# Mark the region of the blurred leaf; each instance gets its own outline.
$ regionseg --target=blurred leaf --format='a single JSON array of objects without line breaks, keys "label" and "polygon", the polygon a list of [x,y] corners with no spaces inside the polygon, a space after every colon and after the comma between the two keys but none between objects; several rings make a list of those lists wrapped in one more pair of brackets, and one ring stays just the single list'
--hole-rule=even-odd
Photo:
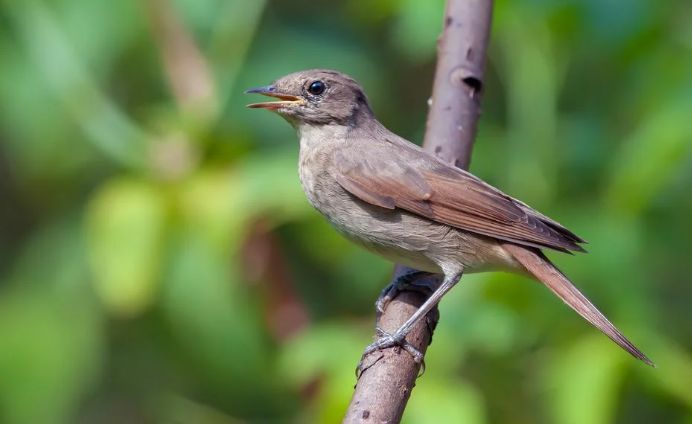
[{"label": "blurred leaf", "polygon": [[[263,328],[258,307],[240,285],[238,271],[235,267],[228,267],[227,252],[221,251],[193,231],[184,231],[176,235],[176,240],[172,245],[172,254],[164,280],[162,306],[170,326],[182,350],[192,357],[194,366],[190,371],[200,376],[217,391],[228,397],[226,401],[245,413],[259,413],[262,404],[268,414],[271,409],[269,399],[273,395],[274,374],[271,370],[266,332]],[[266,402],[258,402],[260,395]]]},{"label": "blurred leaf", "polygon": [[48,2],[42,0],[60,26],[60,31],[64,31],[65,41],[69,40],[70,45],[74,53],[88,70],[93,71],[91,77],[105,76],[110,68],[115,65],[121,56],[136,43],[141,41],[141,37],[146,35],[146,24],[139,2],[125,1],[110,3],[96,2],[89,0],[53,0]]},{"label": "blurred leaf", "polygon": [[[456,342],[474,346],[487,354],[498,354],[511,351],[517,345],[519,340],[525,342],[533,339],[533,335],[525,327],[526,318],[518,315],[511,308],[479,298],[475,300],[481,305],[468,305],[469,311],[452,312],[452,320],[456,314],[460,316],[457,320],[465,318],[461,340]],[[467,309],[465,305],[461,309]],[[454,337],[454,333],[449,335]]]},{"label": "blurred leaf", "polygon": [[251,156],[242,161],[238,168],[240,195],[238,209],[251,216],[264,215],[271,217],[275,223],[279,223],[305,216],[307,213],[311,213],[311,208],[302,191],[297,173],[297,157],[279,149],[273,153],[264,152]]},{"label": "blurred leaf", "polygon": [[294,158],[280,152],[247,156],[234,170],[209,168],[196,174],[180,185],[178,191],[178,199],[181,216],[184,224],[193,225],[189,229],[202,235],[218,248],[227,249],[230,242],[233,247],[247,232],[249,222],[258,218],[267,218],[274,225],[301,218],[312,211],[303,194],[297,175],[297,165]]},{"label": "blurred leaf", "polygon": [[238,424],[245,423],[245,421],[226,415],[220,411],[189,399],[176,396],[166,396],[161,402],[160,410],[161,412],[158,422],[163,423],[179,423],[183,424],[187,423],[202,424]]},{"label": "blurred leaf", "polygon": [[280,387],[273,374],[267,371],[271,366],[267,331],[263,323],[260,306],[242,284],[241,270],[233,260],[246,232],[253,208],[245,204],[245,188],[248,184],[240,171],[209,170],[196,176],[179,187],[176,206],[180,220],[171,242],[171,257],[167,264],[163,289],[163,308],[173,331],[185,350],[191,354],[199,372],[215,389],[228,395],[234,407],[251,414],[260,414],[261,405],[265,405],[265,414],[272,415],[271,408],[283,408],[283,403],[276,401],[272,407],[267,406],[271,402],[251,402],[259,396],[270,399]]},{"label": "blurred leaf", "polygon": [[87,257],[87,248],[84,238],[83,217],[74,213],[54,222],[50,222],[35,230],[23,245],[10,275],[10,279],[14,281],[21,281],[25,284],[35,286],[45,291],[54,291],[60,293],[72,290],[82,290],[90,287],[90,272]]},{"label": "blurred leaf", "polygon": [[8,161],[12,163],[17,179],[21,179],[25,184],[34,181],[37,177],[57,183],[66,179],[71,183],[73,178],[83,172],[83,168],[98,155],[98,151],[90,148],[82,149],[75,148],[75,134],[79,131],[74,129],[69,117],[56,101],[44,94],[49,88],[41,78],[41,72],[34,68],[24,55],[15,49],[11,49],[8,41],[0,38],[0,67],[3,71],[0,77],[0,102],[13,105],[2,110],[0,117],[4,134],[2,141],[0,157],[6,156]]},{"label": "blurred leaf", "polygon": [[404,414],[402,422],[411,424],[426,423],[449,423],[482,424],[487,422],[484,403],[481,394],[472,386],[461,381],[447,378],[443,379],[437,379],[427,378],[417,384]]},{"label": "blurred leaf", "polygon": [[4,291],[0,297],[0,341],[0,401],[2,405],[0,421],[7,424],[70,423],[80,404],[94,384],[99,371],[103,343],[99,316],[84,294],[60,296],[39,289]]},{"label": "blurred leaf", "polygon": [[550,198],[554,195],[556,180],[556,171],[561,159],[556,154],[557,103],[561,76],[564,66],[551,34],[545,24],[535,21],[535,16],[512,2],[502,24],[496,32],[500,53],[498,71],[504,82],[507,92],[508,143],[506,157],[508,161],[504,187],[510,194],[526,199],[535,206],[540,206],[540,202]]},{"label": "blurred leaf", "polygon": [[308,421],[323,423],[338,422],[342,419],[353,391],[353,386],[356,381],[354,371],[362,353],[361,345],[365,347],[367,340],[366,332],[362,334],[352,326],[336,323],[322,323],[309,328],[286,345],[279,360],[279,368],[282,375],[295,384],[306,388],[318,382],[320,390],[318,397],[314,402],[313,418]]},{"label": "blurred leaf", "polygon": [[652,385],[656,386],[662,390],[686,405],[689,410],[692,410],[692,392],[690,389],[690,381],[692,381],[692,355],[688,352],[680,348],[675,342],[659,339],[656,348],[652,353],[652,357],[657,364],[657,368],[654,370],[646,367],[637,369]]},{"label": "blurred leaf", "polygon": [[176,191],[177,208],[180,215],[181,223],[189,232],[194,232],[196,236],[205,239],[210,246],[214,246],[217,250],[224,251],[232,245],[236,245],[244,234],[245,226],[252,215],[244,206],[242,196],[243,186],[236,173],[225,169],[207,169],[193,175],[182,183]]},{"label": "blurred leaf", "polygon": [[392,38],[394,43],[400,51],[414,60],[421,62],[429,60],[434,57],[437,37],[442,29],[444,2],[440,0],[419,1],[415,0],[402,0],[400,4],[397,21],[393,28]]},{"label": "blurred leaf", "polygon": [[140,180],[120,178],[108,182],[95,195],[88,208],[86,219],[91,262],[94,275],[94,285],[96,292],[109,310],[118,315],[131,316],[141,313],[153,302],[158,289],[163,237],[166,223],[166,200],[156,186]]},{"label": "blurred leaf", "polygon": [[551,422],[564,423],[576,423],[607,424],[613,422],[617,405],[618,392],[625,376],[627,356],[599,334],[591,334],[576,340],[566,349],[556,351],[545,376],[545,389],[551,397],[550,410]]},{"label": "blurred leaf", "polygon": [[[285,376],[296,383],[305,384],[322,374],[343,374],[349,363],[353,365],[347,373],[350,378],[354,378],[353,371],[362,353],[357,343],[367,341],[367,335],[350,325],[326,322],[314,325],[290,341],[285,347],[284,352],[280,360],[280,368]],[[328,345],[329,349],[321,348]]]},{"label": "blurred leaf", "polygon": [[346,0],[346,10],[353,15],[354,20],[359,23],[373,25],[381,25],[387,21],[385,20],[391,16],[406,3],[395,0],[371,0],[367,2],[364,2],[360,0]]},{"label": "blurred leaf", "polygon": [[[586,247],[590,254],[581,261],[577,261],[573,258],[556,258],[563,269],[589,298],[597,305],[613,320],[621,326],[628,325],[632,330],[644,328],[654,319],[656,314],[649,299],[657,289],[654,281],[649,280],[647,275],[640,272],[639,268],[642,258],[641,245],[646,244],[641,225],[634,217],[624,216],[616,211],[611,211],[598,204],[582,208],[575,219],[583,223],[581,227],[589,229],[583,236],[590,242]],[[578,262],[585,262],[588,268]]]},{"label": "blurred leaf", "polygon": [[216,74],[217,81],[220,87],[219,94],[222,101],[227,100],[235,88],[236,80],[246,57],[247,52],[253,38],[266,4],[266,0],[254,0],[250,2],[242,0],[226,0],[221,3],[222,9],[219,13],[218,7],[210,10],[214,17],[214,31],[209,49],[209,55]]},{"label": "blurred leaf", "polygon": [[124,113],[103,94],[91,77],[53,16],[40,0],[27,0],[12,7],[14,22],[18,29],[23,47],[55,95],[82,127],[91,142],[112,159],[128,166],[141,166],[145,157],[145,134],[137,125],[128,119]]},{"label": "blurred leaf", "polygon": [[605,194],[606,198],[613,208],[633,214],[637,214],[651,202],[665,186],[674,174],[685,161],[692,149],[692,126],[689,119],[689,113],[692,108],[692,96],[680,101],[670,103],[646,118],[623,145],[612,170],[610,183]]}]

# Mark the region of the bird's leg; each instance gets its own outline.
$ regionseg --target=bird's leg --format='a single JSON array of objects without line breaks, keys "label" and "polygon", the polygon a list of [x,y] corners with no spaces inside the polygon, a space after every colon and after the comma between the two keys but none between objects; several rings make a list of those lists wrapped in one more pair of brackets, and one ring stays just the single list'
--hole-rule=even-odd
[{"label": "bird's leg", "polygon": [[382,290],[375,304],[378,317],[384,312],[388,304],[402,291],[413,291],[420,292],[426,296],[433,292],[437,286],[437,281],[431,278],[425,278],[435,275],[431,273],[417,270],[405,267],[397,268],[397,274],[393,281]]},{"label": "bird's leg", "polygon": [[366,348],[361,359],[361,364],[366,356],[375,351],[395,346],[400,346],[412,355],[414,359],[417,363],[421,363],[423,358],[423,354],[405,340],[407,335],[415,324],[436,306],[441,299],[459,280],[462,273],[460,272],[450,275],[445,275],[444,280],[432,294],[404,324],[393,333],[390,334],[377,327],[379,339]]}]

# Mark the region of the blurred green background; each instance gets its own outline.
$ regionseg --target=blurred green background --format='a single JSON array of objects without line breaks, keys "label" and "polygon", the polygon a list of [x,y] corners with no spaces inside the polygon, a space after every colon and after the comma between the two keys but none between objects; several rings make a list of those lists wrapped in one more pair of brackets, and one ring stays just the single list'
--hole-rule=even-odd
[{"label": "blurred green background", "polygon": [[[342,240],[308,205],[300,189],[296,172],[297,140],[292,128],[271,113],[245,109],[244,88],[266,84],[286,73],[312,67],[337,68],[361,80],[382,123],[411,140],[421,141],[435,60],[435,41],[442,24],[442,1],[402,0],[287,1],[241,0],[26,0],[0,2],[0,423],[144,423],[339,422],[349,400],[360,353],[373,336],[374,300],[391,275],[391,265]],[[469,275],[441,304],[441,322],[404,419],[408,423],[692,423],[692,195],[692,5],[689,1],[501,0],[496,4],[482,121],[472,163],[473,172],[563,223],[589,241],[589,255],[550,256],[659,366],[655,370],[638,363],[585,323],[546,290],[524,278],[502,274]]]}]

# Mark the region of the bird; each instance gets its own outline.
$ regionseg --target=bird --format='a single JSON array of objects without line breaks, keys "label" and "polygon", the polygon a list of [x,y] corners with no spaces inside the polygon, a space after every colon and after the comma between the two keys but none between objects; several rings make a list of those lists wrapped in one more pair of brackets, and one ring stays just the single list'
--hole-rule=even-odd
[{"label": "bird", "polygon": [[[366,348],[364,355],[387,347],[404,346],[419,363],[423,356],[406,342],[406,336],[416,322],[423,318],[459,280],[464,272],[507,271],[529,276],[543,284],[583,318],[636,358],[653,367],[653,362],[618,330],[541,251],[545,249],[568,253],[582,252],[585,241],[562,225],[466,171],[446,163],[409,141],[393,133],[377,120],[361,85],[353,78],[338,71],[326,69],[310,69],[283,76],[269,85],[250,89],[245,92],[269,96],[276,100],[249,104],[248,108],[260,108],[276,112],[297,130],[299,141],[298,173],[303,190],[310,204],[327,219],[334,228],[348,239],[384,258],[422,272],[443,275],[442,281],[430,296],[402,326],[392,333],[380,332],[380,337]],[[405,275],[393,284],[394,289],[407,283]]]}]

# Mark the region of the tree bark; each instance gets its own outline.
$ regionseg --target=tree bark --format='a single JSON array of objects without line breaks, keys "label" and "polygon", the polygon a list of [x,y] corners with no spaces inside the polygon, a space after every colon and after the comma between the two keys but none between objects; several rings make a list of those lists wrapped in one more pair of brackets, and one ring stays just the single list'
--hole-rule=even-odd
[{"label": "tree bark", "polygon": [[[448,0],[446,5],[443,30],[438,42],[438,58],[423,148],[447,162],[464,169],[468,168],[480,111],[480,96],[482,91],[486,52],[490,29],[492,9],[492,0]],[[344,423],[396,423],[400,421],[421,367],[407,352],[397,348],[391,348],[376,352],[363,359],[363,370],[359,377],[352,399],[344,419]],[[382,315],[378,317],[377,325],[385,331],[393,332],[409,318],[427,298],[420,292],[404,291],[392,300]],[[424,354],[431,340],[439,313],[436,308],[408,334],[407,341]],[[395,275],[407,271],[404,267],[397,265]]]}]

